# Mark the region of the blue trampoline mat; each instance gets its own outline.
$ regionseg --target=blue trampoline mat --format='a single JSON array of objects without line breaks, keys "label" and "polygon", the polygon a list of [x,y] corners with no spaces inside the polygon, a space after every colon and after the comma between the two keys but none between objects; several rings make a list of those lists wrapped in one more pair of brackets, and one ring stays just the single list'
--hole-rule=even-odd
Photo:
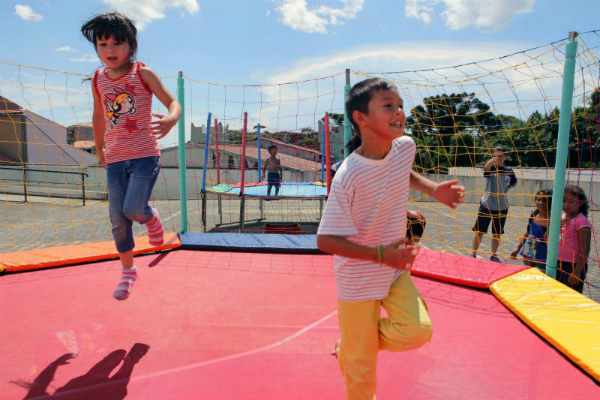
[{"label": "blue trampoline mat", "polygon": [[[282,182],[277,197],[313,198],[327,196],[327,187],[323,185],[318,185],[311,182]],[[267,183],[259,183],[244,187],[244,195],[250,197],[268,197],[267,193],[268,187]],[[209,192],[230,195],[240,195],[240,185],[230,186],[220,184],[206,190]],[[275,196],[275,187],[271,187],[271,196]]]}]

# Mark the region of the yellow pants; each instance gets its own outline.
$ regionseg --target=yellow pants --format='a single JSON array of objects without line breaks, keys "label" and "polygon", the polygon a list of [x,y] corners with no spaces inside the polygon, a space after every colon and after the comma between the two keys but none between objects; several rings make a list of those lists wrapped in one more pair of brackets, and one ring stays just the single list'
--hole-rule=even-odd
[{"label": "yellow pants", "polygon": [[[398,277],[391,287],[386,299],[355,302],[347,302],[338,299],[338,312],[341,340],[338,359],[346,390],[347,400],[373,400],[377,384],[376,371],[377,359],[379,350],[404,351],[418,348],[430,340],[432,335],[432,326],[425,302],[411,279],[410,272],[408,271]],[[389,318],[381,318],[381,306],[387,311]]]}]

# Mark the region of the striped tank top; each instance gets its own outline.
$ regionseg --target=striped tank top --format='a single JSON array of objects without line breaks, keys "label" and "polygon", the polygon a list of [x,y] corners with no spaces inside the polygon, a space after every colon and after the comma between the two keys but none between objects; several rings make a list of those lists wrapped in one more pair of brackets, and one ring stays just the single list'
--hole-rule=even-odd
[{"label": "striped tank top", "polygon": [[159,156],[160,152],[156,138],[150,128],[152,101],[152,93],[143,82],[140,68],[145,64],[137,62],[133,63],[129,71],[117,79],[110,79],[107,74],[108,68],[96,71],[93,82],[93,86],[102,104],[105,120],[105,130],[104,141],[106,162],[110,163],[152,156]]}]

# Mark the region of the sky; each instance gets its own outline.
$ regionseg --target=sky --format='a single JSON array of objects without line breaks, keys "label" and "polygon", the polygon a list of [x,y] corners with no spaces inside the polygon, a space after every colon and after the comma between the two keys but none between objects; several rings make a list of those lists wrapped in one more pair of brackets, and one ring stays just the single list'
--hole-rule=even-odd
[{"label": "sky", "polygon": [[[599,29],[597,0],[446,0],[119,0],[1,0],[0,8],[0,62],[79,74],[90,74],[101,65],[91,45],[81,36],[80,27],[88,19],[98,13],[115,10],[125,13],[136,22],[138,29],[138,58],[162,77],[174,77],[180,70],[192,80],[227,85],[252,85],[281,83],[330,76],[346,70],[375,72],[414,70],[448,66],[492,58],[565,39],[570,31],[582,32]],[[12,71],[0,70],[0,94],[12,94],[10,82],[26,69],[14,67]]]}]

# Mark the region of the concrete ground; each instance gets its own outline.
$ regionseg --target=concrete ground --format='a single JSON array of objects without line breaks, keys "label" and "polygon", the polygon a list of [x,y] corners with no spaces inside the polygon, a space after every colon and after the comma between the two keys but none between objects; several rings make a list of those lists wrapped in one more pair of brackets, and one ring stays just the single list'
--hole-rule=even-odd
[{"label": "concrete ground", "polygon": [[[22,196],[0,196],[0,253],[71,244],[107,241],[112,240],[108,218],[107,202],[87,201],[85,206],[81,204],[81,200],[55,199],[50,203],[48,198],[32,197],[24,204]],[[409,208],[423,212],[428,223],[421,244],[428,248],[446,251],[467,256],[470,252],[473,235],[472,228],[478,207],[478,203],[466,203],[453,210],[432,202],[410,202]],[[259,200],[246,200],[246,215],[245,232],[264,233],[264,222],[272,223],[299,222],[303,233],[314,234],[318,226],[321,205],[319,200],[280,200],[263,202],[262,221]],[[208,199],[206,230],[210,232],[225,231],[239,231],[240,199],[224,197],[221,205],[222,225],[216,198]],[[502,261],[507,263],[520,264],[522,260],[511,260],[508,255],[515,248],[524,232],[532,207],[511,206],[500,249]],[[600,269],[597,256],[600,252],[600,216],[596,210],[589,218],[594,224],[595,237],[590,254],[588,280],[590,285],[585,285],[584,294],[600,303]],[[181,230],[180,201],[153,201],[153,207],[159,209],[166,231],[177,232]],[[196,200],[188,202],[188,231],[200,232],[204,230],[201,220],[201,202]],[[489,257],[491,235],[484,235],[478,254],[482,258]],[[134,224],[134,235],[145,235],[143,228],[138,224]]]}]

